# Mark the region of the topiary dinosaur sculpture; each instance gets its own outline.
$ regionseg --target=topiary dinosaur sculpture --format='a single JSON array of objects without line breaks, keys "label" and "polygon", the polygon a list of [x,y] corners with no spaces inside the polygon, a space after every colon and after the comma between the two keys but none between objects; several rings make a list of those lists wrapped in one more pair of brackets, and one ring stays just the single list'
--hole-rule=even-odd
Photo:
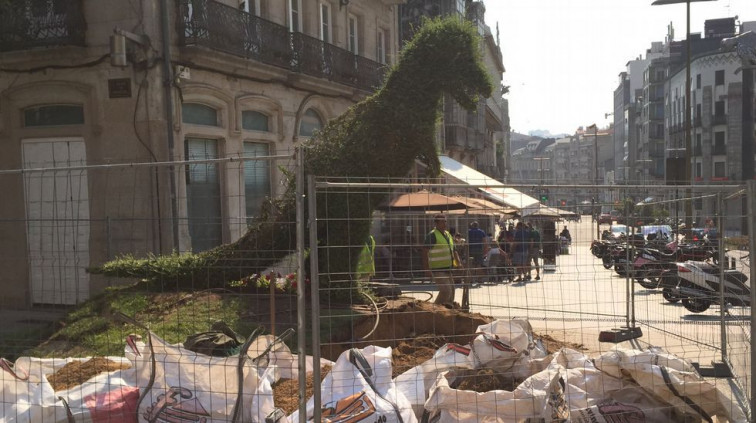
[{"label": "topiary dinosaur sculpture", "polygon": [[[492,85],[481,60],[480,38],[471,23],[452,18],[426,20],[413,39],[403,48],[398,62],[388,73],[383,87],[330,122],[298,151],[305,151],[305,173],[319,176],[365,178],[404,178],[418,158],[426,164],[430,175],[438,175],[440,168],[435,142],[436,129],[444,93],[449,94],[466,109],[472,110],[477,106],[478,96],[488,97],[492,91]],[[183,289],[222,287],[226,283],[263,270],[291,252],[295,245],[295,200],[294,185],[290,178],[290,185],[282,198],[269,202],[257,224],[252,226],[238,241],[199,253],[137,259],[128,257],[112,261],[93,271],[114,276],[129,276],[163,281],[161,285],[174,284]],[[347,280],[347,288],[355,287],[349,275],[355,266],[359,250],[369,232],[371,213],[385,198],[385,194],[348,193],[343,191],[319,197],[318,211],[318,217],[327,216],[329,224],[318,227],[319,245],[330,245],[326,254],[319,254],[319,272],[331,275],[331,281],[320,281],[323,286],[334,288],[335,279]]]}]

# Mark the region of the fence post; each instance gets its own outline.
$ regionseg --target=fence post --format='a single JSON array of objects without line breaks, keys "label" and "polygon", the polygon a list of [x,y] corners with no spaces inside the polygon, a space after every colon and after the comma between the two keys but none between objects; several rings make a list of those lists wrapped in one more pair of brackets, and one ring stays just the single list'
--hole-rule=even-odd
[{"label": "fence post", "polygon": [[304,151],[301,147],[296,150],[296,197],[295,201],[296,211],[296,220],[297,266],[297,319],[298,341],[298,365],[299,410],[300,422],[306,422],[306,330],[305,271],[305,255],[304,248],[305,244],[304,227],[304,155]]},{"label": "fence post", "polygon": [[721,359],[723,363],[729,363],[727,356],[727,342],[726,325],[725,321],[726,317],[725,288],[725,284],[724,271],[727,265],[727,257],[724,244],[724,225],[723,221],[725,216],[722,195],[719,191],[716,196],[716,212],[715,216],[718,216],[717,222],[719,259],[719,269],[720,287],[719,291],[720,301],[720,331],[721,353]]},{"label": "fence post", "polygon": [[[313,421],[317,422],[321,421],[321,403],[320,342],[320,317],[318,250],[317,221],[317,205],[316,200],[315,177],[309,174],[307,181],[308,187],[308,198],[310,249],[309,260],[310,258],[311,280],[310,286],[311,290],[311,316],[313,371],[313,380],[312,384],[314,409],[313,407]],[[300,371],[300,376],[304,373]]]},{"label": "fence post", "polygon": [[[752,328],[756,327],[756,312],[753,307],[756,306],[756,290],[753,284],[756,279],[756,266],[753,265],[753,251],[756,246],[756,224],[753,217],[756,212],[756,180],[749,180],[747,183],[747,188],[748,216],[751,216],[748,220],[749,245],[750,263],[751,301],[751,318],[750,323]],[[752,335],[750,349],[750,389],[748,393],[750,401],[750,411],[749,416],[753,421],[753,414],[756,409],[756,396],[753,395],[753,385],[756,380],[756,340]]]}]

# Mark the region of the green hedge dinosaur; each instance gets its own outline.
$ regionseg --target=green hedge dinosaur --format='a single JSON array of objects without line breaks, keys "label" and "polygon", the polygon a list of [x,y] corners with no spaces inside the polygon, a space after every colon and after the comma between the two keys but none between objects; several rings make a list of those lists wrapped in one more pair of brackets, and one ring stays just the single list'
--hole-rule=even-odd
[{"label": "green hedge dinosaur", "polygon": [[[471,23],[454,18],[426,20],[415,36],[402,50],[398,62],[388,73],[383,87],[330,122],[317,134],[298,149],[305,152],[305,173],[336,178],[404,178],[418,158],[425,163],[431,176],[438,175],[440,166],[434,141],[443,95],[449,94],[466,109],[475,110],[479,96],[491,96],[492,86],[481,59],[480,37]],[[182,289],[200,289],[226,286],[226,283],[263,270],[291,252],[295,247],[295,182],[290,178],[288,188],[282,198],[268,202],[257,222],[236,242],[196,254],[179,254],[141,259],[125,257],[107,263],[91,271],[108,275],[136,277],[160,282],[161,288],[176,286]],[[355,266],[359,251],[368,234],[372,212],[386,197],[385,193],[369,194],[341,191],[318,196],[318,218],[327,216],[327,222],[319,223],[318,236],[321,247],[330,246],[319,253],[319,273],[330,275],[326,281],[321,278],[321,286],[328,288],[354,288],[356,283],[350,276]],[[335,292],[328,295],[345,297]]]}]

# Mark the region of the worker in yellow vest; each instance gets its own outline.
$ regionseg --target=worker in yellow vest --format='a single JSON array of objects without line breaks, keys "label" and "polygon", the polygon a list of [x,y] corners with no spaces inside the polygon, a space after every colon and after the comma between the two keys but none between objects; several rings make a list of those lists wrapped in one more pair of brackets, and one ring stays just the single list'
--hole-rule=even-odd
[{"label": "worker in yellow vest", "polygon": [[359,256],[356,271],[358,281],[368,282],[371,277],[375,275],[375,251],[376,243],[373,236],[370,234],[361,251]]},{"label": "worker in yellow vest", "polygon": [[453,307],[454,295],[454,269],[460,267],[462,263],[454,247],[454,243],[452,235],[447,230],[447,218],[442,214],[434,216],[434,229],[426,235],[424,243],[423,264],[427,275],[438,288],[438,294],[434,302],[440,305],[442,304]]}]

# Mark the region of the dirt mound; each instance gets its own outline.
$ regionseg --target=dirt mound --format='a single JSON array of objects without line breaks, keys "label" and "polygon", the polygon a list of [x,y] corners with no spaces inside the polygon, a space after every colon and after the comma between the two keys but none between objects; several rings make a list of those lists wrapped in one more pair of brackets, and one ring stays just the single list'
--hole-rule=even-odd
[{"label": "dirt mound", "polygon": [[400,301],[390,303],[376,315],[366,316],[355,322],[350,333],[345,336],[332,338],[330,343],[321,348],[322,357],[335,361],[342,352],[350,348],[362,348],[371,345],[396,348],[403,342],[413,345],[419,336],[433,336],[443,338],[445,342],[467,344],[478,326],[494,321],[491,317],[475,313],[468,313],[421,301]]},{"label": "dirt mound", "polygon": [[113,371],[130,368],[129,364],[117,363],[102,357],[95,357],[86,361],[73,361],[65,365],[55,373],[46,376],[55,391],[65,390],[80,385],[100,373]]},{"label": "dirt mound", "polygon": [[392,349],[392,377],[395,377],[416,366],[432,358],[436,351],[449,341],[445,338],[430,334],[424,334],[410,340],[400,342],[399,345]]}]

